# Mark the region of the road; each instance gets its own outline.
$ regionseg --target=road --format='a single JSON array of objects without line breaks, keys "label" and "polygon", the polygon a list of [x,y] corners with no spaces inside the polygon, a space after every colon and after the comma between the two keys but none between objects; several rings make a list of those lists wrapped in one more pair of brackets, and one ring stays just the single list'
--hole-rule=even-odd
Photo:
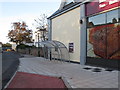
[{"label": "road", "polygon": [[19,64],[19,58],[21,57],[20,54],[19,54],[16,52],[10,51],[12,52],[3,52],[2,55],[2,88],[5,86],[14,74],[17,69],[17,68]]}]

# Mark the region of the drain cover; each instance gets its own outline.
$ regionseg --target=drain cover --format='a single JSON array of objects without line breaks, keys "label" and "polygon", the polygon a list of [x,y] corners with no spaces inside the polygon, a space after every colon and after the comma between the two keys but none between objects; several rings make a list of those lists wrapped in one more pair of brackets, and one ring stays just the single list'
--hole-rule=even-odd
[{"label": "drain cover", "polygon": [[98,68],[95,68],[91,71],[96,72],[101,72],[102,69]]},{"label": "drain cover", "polygon": [[93,68],[86,67],[84,68],[83,69],[89,70]]},{"label": "drain cover", "polygon": [[112,72],[114,70],[112,69],[107,68],[107,69],[104,70],[107,71]]}]

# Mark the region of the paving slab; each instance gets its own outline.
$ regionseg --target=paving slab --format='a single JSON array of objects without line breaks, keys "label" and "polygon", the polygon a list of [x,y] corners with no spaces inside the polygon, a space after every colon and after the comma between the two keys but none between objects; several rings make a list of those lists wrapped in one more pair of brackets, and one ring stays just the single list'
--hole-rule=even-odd
[{"label": "paving slab", "polygon": [[[28,57],[26,58],[20,58],[20,63],[19,70],[17,71],[21,72],[25,72],[37,74],[42,75],[54,76],[58,76],[59,78],[59,76],[64,77],[69,85],[73,88],[118,88],[118,72],[120,71],[114,70],[110,72],[111,71],[105,71],[105,69],[100,67],[92,67],[92,66],[76,64],[65,62],[56,61],[52,60],[48,60],[41,57]],[[101,70],[100,72],[94,72],[92,71],[96,68],[102,69]],[[88,70],[84,69],[85,67],[89,67],[92,68]]]}]

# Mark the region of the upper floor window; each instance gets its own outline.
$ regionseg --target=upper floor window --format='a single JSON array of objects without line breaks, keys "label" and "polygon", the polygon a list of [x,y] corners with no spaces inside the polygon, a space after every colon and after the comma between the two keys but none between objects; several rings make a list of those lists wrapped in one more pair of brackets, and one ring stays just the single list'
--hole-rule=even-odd
[{"label": "upper floor window", "polygon": [[119,9],[115,10],[114,10],[107,13],[107,23],[117,23],[118,21],[118,12],[119,14],[118,10]]},{"label": "upper floor window", "polygon": [[88,27],[93,27],[97,25],[105,24],[105,14],[102,14],[94,16],[88,18]]},{"label": "upper floor window", "polygon": [[119,16],[120,12],[119,13],[120,9],[116,9],[116,10],[111,11],[101,14],[94,16],[88,18],[88,21],[87,26],[89,27],[93,27],[97,25],[101,25],[106,24],[116,23],[120,22],[120,14]]}]

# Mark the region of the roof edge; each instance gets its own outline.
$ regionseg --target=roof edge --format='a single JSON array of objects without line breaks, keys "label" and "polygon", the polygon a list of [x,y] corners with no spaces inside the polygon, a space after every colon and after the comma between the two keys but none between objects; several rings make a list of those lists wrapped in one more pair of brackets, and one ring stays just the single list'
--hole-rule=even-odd
[{"label": "roof edge", "polygon": [[[47,18],[48,19],[52,19],[67,12],[75,8],[76,8],[81,5],[92,1],[93,0],[84,0],[80,2],[73,2],[71,3],[76,3],[78,4],[74,4],[73,7],[71,7],[64,9],[64,8],[60,10],[58,9],[57,11]],[[67,6],[70,5],[69,3]]]},{"label": "roof edge", "polygon": [[[65,6],[64,8],[60,10],[58,9],[57,11],[47,18],[47,19],[51,19],[56,17],[60,15],[73,9],[79,6],[80,6],[80,1],[79,3],[75,3],[72,5],[71,6],[73,7],[68,7],[71,3]],[[65,7],[67,6],[68,8]],[[72,1],[72,3],[73,3],[73,2]]]}]

